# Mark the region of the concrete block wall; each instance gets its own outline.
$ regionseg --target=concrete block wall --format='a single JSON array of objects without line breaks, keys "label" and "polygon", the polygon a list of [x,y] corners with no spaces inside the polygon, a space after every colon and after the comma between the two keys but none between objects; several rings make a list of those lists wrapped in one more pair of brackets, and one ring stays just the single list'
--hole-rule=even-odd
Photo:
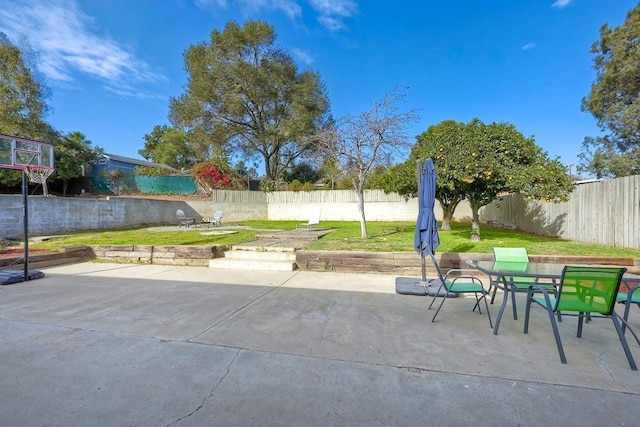
[{"label": "concrete block wall", "polygon": [[217,190],[212,192],[212,202],[198,202],[194,203],[189,201],[189,205],[200,210],[201,216],[213,216],[214,210],[222,210],[224,214],[223,222],[233,222],[251,220],[269,220],[267,195],[263,192],[249,191],[235,191]]},{"label": "concrete block wall", "polygon": [[[29,234],[57,234],[74,231],[87,230],[101,230],[129,228],[141,225],[176,224],[176,209],[183,209],[188,216],[197,216],[198,212],[182,201],[175,201],[110,197],[106,199],[61,198],[37,196],[28,196]],[[0,195],[0,237],[9,238],[21,238],[24,229],[23,200],[21,195]]]}]

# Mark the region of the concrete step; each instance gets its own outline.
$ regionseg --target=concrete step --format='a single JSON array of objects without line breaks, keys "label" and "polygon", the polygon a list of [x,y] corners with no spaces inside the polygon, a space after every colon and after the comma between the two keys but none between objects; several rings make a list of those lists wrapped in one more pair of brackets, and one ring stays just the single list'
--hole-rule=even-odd
[{"label": "concrete step", "polygon": [[292,271],[297,269],[296,261],[271,261],[267,260],[245,259],[216,258],[209,261],[209,268],[231,269],[238,270],[251,270],[274,271]]},{"label": "concrete step", "polygon": [[261,242],[255,241],[242,243],[232,246],[232,250],[243,251],[249,251],[262,253],[263,252],[294,252],[298,249],[303,248],[307,242],[301,243],[290,241],[284,243],[280,240],[272,240]]},{"label": "concrete step", "polygon": [[276,251],[259,251],[237,250],[229,250],[224,253],[224,258],[228,259],[241,260],[271,261],[284,261],[295,262],[296,258],[295,252],[288,251],[284,252]]}]

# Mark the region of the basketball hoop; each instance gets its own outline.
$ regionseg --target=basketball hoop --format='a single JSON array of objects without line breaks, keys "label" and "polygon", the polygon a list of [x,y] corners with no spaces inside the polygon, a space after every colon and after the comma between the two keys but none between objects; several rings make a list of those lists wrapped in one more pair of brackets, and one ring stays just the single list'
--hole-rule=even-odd
[{"label": "basketball hoop", "polygon": [[54,149],[52,144],[17,137],[8,135],[0,134],[0,169],[6,169],[20,171],[22,176],[23,220],[24,237],[23,241],[24,265],[23,280],[25,281],[44,276],[41,272],[29,269],[29,211],[27,179],[42,186],[44,197],[48,196],[46,180],[51,176],[55,169]]},{"label": "basketball hoop", "polygon": [[23,169],[27,175],[30,182],[42,185],[43,193],[45,197],[49,197],[47,184],[47,180],[51,175],[55,169],[50,167],[39,165],[23,165]]},{"label": "basketball hoop", "polygon": [[23,167],[25,171],[29,178],[29,182],[40,184],[44,184],[54,171],[55,169],[48,167],[37,165],[24,165]]}]

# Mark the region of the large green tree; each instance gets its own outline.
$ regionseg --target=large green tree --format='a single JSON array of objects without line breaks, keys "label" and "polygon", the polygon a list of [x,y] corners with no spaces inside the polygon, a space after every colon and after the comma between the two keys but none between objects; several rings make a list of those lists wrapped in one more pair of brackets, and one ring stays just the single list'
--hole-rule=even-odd
[{"label": "large green tree", "polygon": [[599,177],[613,177],[640,174],[640,5],[628,12],[625,23],[614,29],[605,24],[600,29],[600,39],[592,45],[591,52],[594,56],[594,68],[596,72],[596,80],[592,83],[590,93],[582,101],[582,110],[592,113],[605,136],[585,138],[579,170],[592,173]]},{"label": "large green tree", "polygon": [[477,118],[467,123],[445,121],[430,127],[422,134],[418,136],[409,158],[406,162],[391,169],[387,188],[412,197],[417,194],[417,160],[432,159],[436,167],[436,198],[444,211],[442,229],[448,230],[456,207],[466,197],[472,209],[472,238],[476,239],[479,235],[479,208],[497,199],[501,192],[524,192],[529,198],[550,201],[562,201],[567,199],[573,187],[564,167],[557,159],[552,159],[536,145],[533,137],[525,137],[512,124],[506,123],[485,124]]},{"label": "large green tree", "polygon": [[69,133],[65,136],[58,139],[54,147],[55,165],[56,169],[53,178],[62,181],[63,198],[66,194],[70,179],[81,177],[85,175],[85,169],[91,160],[96,159],[96,149],[100,151],[100,147],[95,149],[91,147],[92,142],[81,132],[76,131]]},{"label": "large green tree", "polygon": [[[44,121],[44,117],[48,110],[45,100],[45,90],[35,77],[26,63],[20,48],[10,42],[4,33],[0,32],[0,134],[53,143],[57,137],[56,133],[51,126]],[[14,185],[20,183],[20,173],[8,171],[0,171],[0,183]]]},{"label": "large green tree", "polygon": [[323,122],[329,107],[324,85],[318,74],[310,71],[300,72],[290,55],[275,46],[276,35],[274,30],[269,24],[259,21],[250,21],[241,26],[234,22],[227,23],[223,31],[213,30],[209,41],[190,46],[184,55],[188,80],[185,93],[179,97],[170,100],[170,119],[175,127],[189,129],[200,144],[224,144],[231,151],[238,150],[248,157],[261,157],[265,165],[267,177],[275,180],[291,164],[311,150],[309,144],[300,142],[307,136],[314,133]]},{"label": "large green tree", "polygon": [[165,125],[160,126],[156,125],[151,133],[144,135],[145,143],[144,148],[137,152],[146,159],[155,163],[168,165],[177,169],[186,168],[190,168],[195,162],[208,160],[210,156],[202,156],[198,158],[191,144],[188,132]]}]

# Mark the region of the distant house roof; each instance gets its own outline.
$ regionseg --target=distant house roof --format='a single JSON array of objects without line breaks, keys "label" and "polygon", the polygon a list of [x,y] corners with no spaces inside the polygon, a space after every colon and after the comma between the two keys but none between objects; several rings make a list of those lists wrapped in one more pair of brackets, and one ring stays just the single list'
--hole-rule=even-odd
[{"label": "distant house roof", "polygon": [[180,173],[181,171],[165,164],[161,164],[135,159],[117,155],[107,153],[103,153],[100,157],[105,157],[109,159],[125,163],[127,163],[139,166],[152,167],[157,167],[165,169],[176,173]]}]

